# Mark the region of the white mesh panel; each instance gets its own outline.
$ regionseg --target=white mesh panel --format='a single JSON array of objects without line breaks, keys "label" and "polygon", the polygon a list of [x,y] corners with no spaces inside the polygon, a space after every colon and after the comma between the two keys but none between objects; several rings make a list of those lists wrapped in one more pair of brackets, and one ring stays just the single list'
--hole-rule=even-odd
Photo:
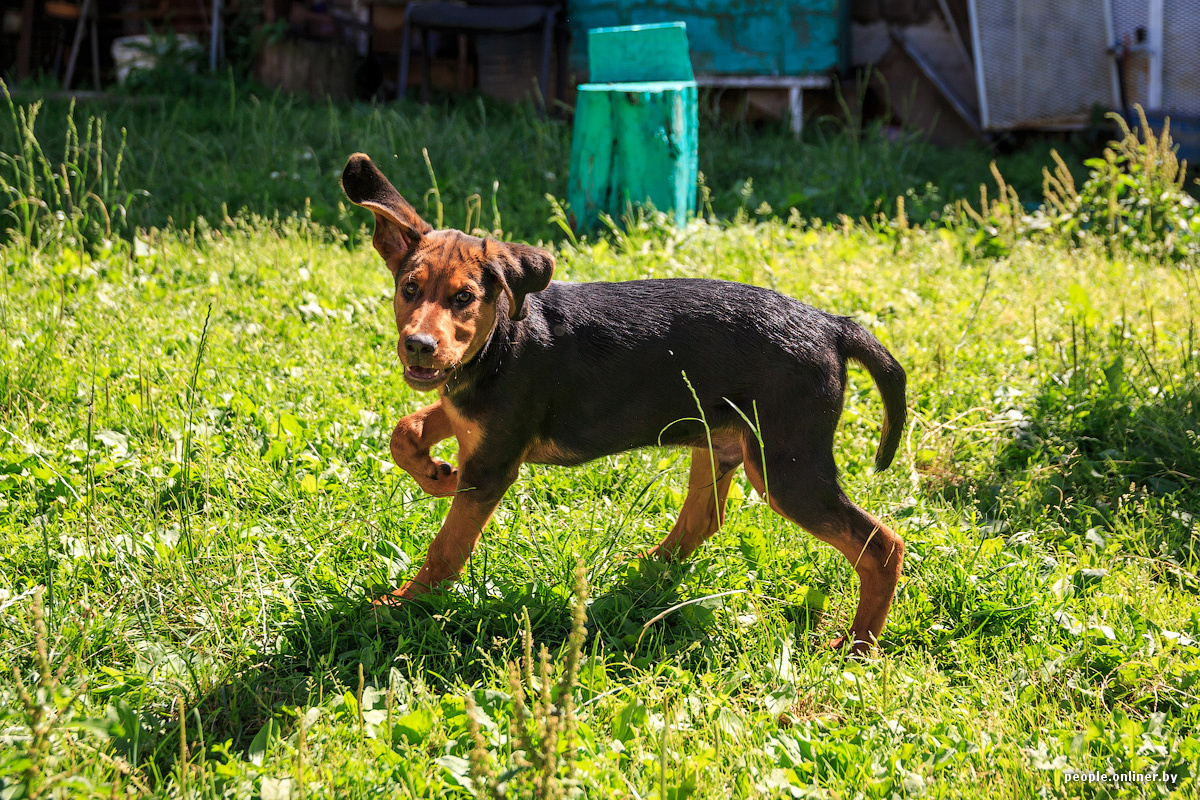
[{"label": "white mesh panel", "polygon": [[1038,127],[1087,122],[1094,104],[1109,108],[1116,106],[1112,61],[1108,53],[1109,11],[1106,0],[971,0],[972,27],[977,47],[977,65],[987,111],[986,124],[991,129]]},{"label": "white mesh panel", "polygon": [[1193,0],[1163,0],[1163,40],[1162,111],[1200,115],[1200,4]]},{"label": "white mesh panel", "polygon": [[1148,30],[1149,19],[1148,8],[1148,0],[1111,0],[1111,8],[1113,19],[1114,34],[1117,41],[1123,41],[1125,36],[1129,37],[1132,42],[1136,43],[1136,31],[1139,27]]}]

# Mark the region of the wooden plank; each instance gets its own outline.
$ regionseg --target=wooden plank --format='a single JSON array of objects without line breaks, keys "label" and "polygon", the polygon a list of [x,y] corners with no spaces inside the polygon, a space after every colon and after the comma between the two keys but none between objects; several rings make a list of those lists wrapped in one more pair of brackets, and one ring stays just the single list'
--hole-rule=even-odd
[{"label": "wooden plank", "polygon": [[812,74],[796,76],[763,76],[721,75],[701,74],[696,76],[696,82],[699,87],[730,88],[751,90],[782,89],[787,91],[787,102],[789,127],[793,135],[797,137],[801,136],[803,125],[803,105],[802,90],[807,89],[820,89],[832,87],[832,78],[826,74]]},{"label": "wooden plank", "polygon": [[976,139],[978,134],[972,120],[964,118],[933,82],[901,44],[896,43],[876,65],[876,72],[872,78],[872,86],[888,103],[890,112],[907,127],[921,132],[928,140],[939,146],[948,147],[960,147]]},{"label": "wooden plank", "polygon": [[588,33],[588,57],[592,83],[659,81],[688,81],[694,79],[688,53],[688,40],[686,27],[681,21],[659,24],[591,29]]},{"label": "wooden plank", "polygon": [[948,84],[942,75],[946,73],[939,72],[923,55],[902,32],[898,31],[892,34],[896,44],[921,71],[929,82],[941,95],[962,121],[966,123],[977,136],[980,132],[979,121],[965,103]]},{"label": "wooden plank", "polygon": [[696,75],[696,84],[701,87],[740,88],[825,89],[832,87],[832,79],[827,75],[822,74],[794,76],[750,76],[707,74]]},{"label": "wooden plank", "polygon": [[689,215],[694,212],[698,163],[697,88],[692,85],[676,88],[624,91],[615,94],[613,101],[613,127],[618,148],[615,166],[618,190],[618,212],[623,212],[627,204],[652,203],[656,209],[672,213],[676,225],[685,225]]}]

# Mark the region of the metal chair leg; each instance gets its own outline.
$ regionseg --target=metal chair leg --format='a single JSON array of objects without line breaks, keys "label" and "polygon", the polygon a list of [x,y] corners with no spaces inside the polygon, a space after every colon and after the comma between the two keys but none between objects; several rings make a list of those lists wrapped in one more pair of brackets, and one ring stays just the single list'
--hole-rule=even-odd
[{"label": "metal chair leg", "polygon": [[411,56],[411,24],[407,14],[406,14],[402,29],[402,36],[399,69],[397,99],[401,100],[405,97],[409,78],[409,64]]},{"label": "metal chair leg", "polygon": [[543,26],[542,58],[539,79],[541,113],[544,117],[550,108],[549,85],[549,77],[553,38],[556,17],[555,10],[552,8],[547,10]]},{"label": "metal chair leg", "polygon": [[83,0],[80,10],[80,16],[77,24],[69,57],[66,73],[64,77],[64,90],[69,89],[73,78],[78,56],[93,8],[94,0]]},{"label": "metal chair leg", "polygon": [[430,33],[428,29],[422,27],[421,31],[422,43],[422,82],[421,93],[422,103],[426,105],[430,104],[431,74],[431,65],[432,55],[430,51]]},{"label": "metal chair leg", "polygon": [[66,33],[61,27],[58,32],[54,59],[53,61],[52,74],[57,78],[63,65],[63,58],[66,51],[66,45],[65,41]]}]

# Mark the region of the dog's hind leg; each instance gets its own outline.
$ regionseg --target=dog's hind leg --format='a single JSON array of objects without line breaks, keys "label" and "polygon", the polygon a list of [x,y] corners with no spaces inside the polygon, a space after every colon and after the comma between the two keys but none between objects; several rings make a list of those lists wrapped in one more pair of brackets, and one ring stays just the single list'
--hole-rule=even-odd
[{"label": "dog's hind leg", "polygon": [[[749,480],[759,494],[767,497],[773,510],[839,550],[853,566],[860,579],[859,603],[848,634],[854,653],[865,653],[876,641],[884,626],[902,569],[904,546],[901,537],[848,499],[837,484],[835,464],[829,447],[806,448],[795,453],[771,452],[768,441],[765,477],[757,441],[746,440],[745,467]],[[828,643],[834,647],[842,647],[848,640],[844,635]]]},{"label": "dog's hind leg", "polygon": [[678,518],[671,531],[649,554],[665,560],[682,560],[687,558],[708,538],[718,530],[724,521],[726,500],[734,474],[742,459],[740,437],[714,435],[712,451],[705,447],[693,447],[687,494]]}]

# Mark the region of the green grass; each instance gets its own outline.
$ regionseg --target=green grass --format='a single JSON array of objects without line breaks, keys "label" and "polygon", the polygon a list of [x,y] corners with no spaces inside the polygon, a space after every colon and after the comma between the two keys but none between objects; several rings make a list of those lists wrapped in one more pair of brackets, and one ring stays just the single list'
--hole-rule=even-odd
[{"label": "green grass", "polygon": [[[557,239],[562,233],[550,220],[544,195],[566,197],[571,125],[563,120],[540,120],[529,106],[510,107],[483,100],[427,108],[416,104],[350,105],[323,104],[219,81],[194,81],[166,84],[160,96],[121,98],[75,109],[79,128],[90,114],[102,119],[112,147],[127,130],[122,184],[137,190],[128,204],[130,227],[188,227],[200,216],[214,226],[243,208],[268,218],[300,213],[352,235],[360,224],[338,189],[337,178],[349,152],[362,151],[373,157],[420,212],[434,214],[425,149],[445,199],[445,223],[462,227],[468,222],[491,230],[497,209],[503,230],[522,240]],[[705,118],[701,133],[700,165],[714,211],[721,216],[787,217],[792,207],[804,216],[834,220],[842,213],[854,218],[895,212],[895,197],[906,194],[908,215],[916,221],[940,216],[944,204],[960,198],[978,199],[978,184],[991,178],[987,167],[994,155],[978,146],[945,153],[911,136],[892,140],[878,125],[856,130],[831,121],[809,124],[801,145],[780,125],[757,131],[736,121]],[[1048,143],[998,158],[1001,168],[1023,197],[1040,198],[1042,167],[1050,163]],[[67,136],[68,105],[61,101],[47,104],[37,117],[36,134],[54,160]],[[16,125],[0,124],[0,153],[20,151]],[[1076,166],[1090,147],[1083,138],[1058,146]]]},{"label": "green grass", "polygon": [[[726,525],[688,564],[664,570],[634,557],[670,529],[687,479],[684,453],[662,449],[630,453],[573,469],[524,466],[456,589],[408,611],[376,613],[366,598],[412,573],[448,507],[389,464],[387,438],[396,419],[428,401],[405,387],[396,365],[387,273],[364,240],[363,213],[269,219],[236,216],[217,228],[188,222],[84,246],[65,234],[34,246],[17,235],[0,250],[0,794],[20,798],[28,787],[58,796],[468,797],[472,750],[490,753],[499,773],[516,759],[509,661],[522,659],[521,610],[557,665],[567,659],[575,564],[583,562],[591,592],[575,698],[574,772],[565,789],[591,797],[990,796],[1157,796],[1166,785],[1088,786],[1065,782],[1065,770],[1171,771],[1183,796],[1195,796],[1200,745],[1200,624],[1196,514],[1200,516],[1200,373],[1195,270],[1021,240],[989,258],[954,229],[789,224],[771,215],[672,230],[643,217],[623,233],[556,246],[560,278],[575,280],[707,275],[766,285],[868,325],[908,369],[912,424],[893,468],[869,473],[882,410],[868,376],[853,370],[836,452],[848,494],[906,537],[907,568],[879,649],[861,661],[819,647],[851,618],[858,585],[842,556],[768,511],[739,476]],[[278,208],[290,209],[301,191],[333,207],[343,154],[385,139],[402,119],[391,110],[302,108],[287,119],[327,120],[318,132],[280,124],[287,154],[307,140],[322,153]],[[240,171],[272,167],[267,133],[201,134],[169,122],[130,132],[126,184],[137,188],[151,136],[174,158],[190,140],[201,154],[227,147],[228,167],[211,166],[212,196],[163,205],[206,215]],[[432,114],[407,119],[405,142],[426,139],[448,209],[512,164],[469,160],[470,107],[439,137]],[[507,140],[558,165],[565,135],[552,124],[518,116]],[[531,237],[552,213],[532,177],[520,211],[501,205],[504,228]],[[389,168],[403,191],[430,185],[410,145]],[[46,671],[34,654],[45,627]]]}]

